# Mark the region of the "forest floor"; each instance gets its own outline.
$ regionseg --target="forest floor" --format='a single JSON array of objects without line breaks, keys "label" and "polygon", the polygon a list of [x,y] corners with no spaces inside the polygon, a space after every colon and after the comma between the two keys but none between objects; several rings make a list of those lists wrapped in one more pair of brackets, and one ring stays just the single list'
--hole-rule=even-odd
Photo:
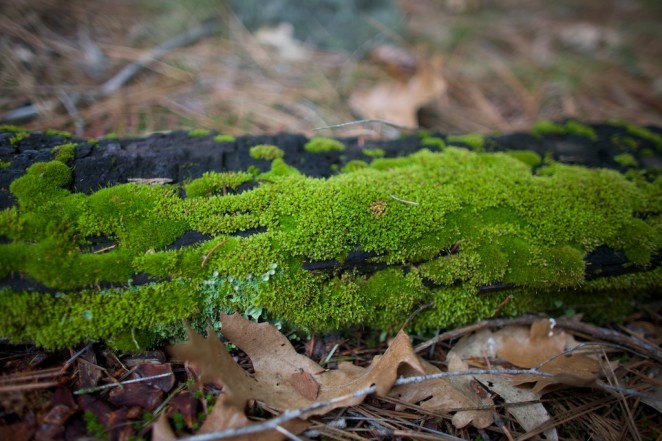
[{"label": "forest floor", "polygon": [[[656,1],[559,1],[401,0],[396,4],[400,20],[396,28],[374,23],[374,38],[353,49],[339,49],[289,33],[288,27],[244,27],[225,2],[146,1],[136,8],[134,2],[32,1],[9,0],[0,6],[0,121],[33,130],[64,129],[83,137],[144,135],[157,131],[203,128],[233,135],[291,132],[312,136],[318,128],[360,119],[384,119],[406,127],[416,126],[452,133],[507,133],[529,129],[537,120],[573,118],[588,122],[623,120],[637,124],[662,126],[662,6]],[[314,416],[303,434],[264,433],[294,439],[585,439],[662,439],[662,362],[655,358],[662,343],[662,308],[643,305],[623,322],[566,330],[568,335],[599,350],[592,354],[603,363],[589,385],[563,380],[536,398],[540,419],[533,426],[511,412],[509,400],[478,380],[464,384],[482,398],[492,400],[489,425],[453,425],[458,409],[430,410],[423,399],[413,405],[391,397],[368,396],[362,403]],[[216,384],[199,385],[194,360],[175,359],[163,348],[140,354],[119,354],[95,342],[86,346],[50,352],[31,346],[0,346],[0,439],[169,439],[190,436],[208,419],[221,392]],[[352,336],[319,336],[294,343],[296,351],[331,370],[342,360],[368,367],[373,356],[385,353],[388,344],[368,331]],[[431,363],[448,369],[448,355],[461,340],[479,329],[439,330],[442,337],[418,354]],[[365,124],[328,130],[324,135],[384,138],[398,135],[382,125]],[[256,401],[247,408],[250,419],[258,422],[277,414],[273,408]],[[253,361],[237,349],[232,354],[238,365],[253,373]],[[507,329],[522,322],[503,320],[484,329]],[[471,366],[490,369],[498,361],[485,357]],[[411,336],[418,349],[427,339]],[[148,381],[103,387],[141,378]]]}]

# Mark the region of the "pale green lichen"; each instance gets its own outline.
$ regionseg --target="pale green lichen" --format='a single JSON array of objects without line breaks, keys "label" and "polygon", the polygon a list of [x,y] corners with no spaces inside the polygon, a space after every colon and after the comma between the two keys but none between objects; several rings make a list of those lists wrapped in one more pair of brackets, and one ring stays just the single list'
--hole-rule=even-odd
[{"label": "pale green lichen", "polygon": [[[180,198],[176,187],[128,184],[102,189],[90,195],[69,192],[72,170],[60,161],[36,164],[9,186],[19,205],[0,212],[0,234],[11,241],[0,245],[0,275],[19,274],[60,292],[56,294],[3,290],[0,294],[0,334],[14,342],[30,340],[47,347],[69,346],[91,338],[103,339],[117,346],[145,345],[154,339],[176,335],[181,329],[181,319],[217,323],[219,311],[236,311],[280,321],[314,332],[360,325],[395,330],[417,306],[431,302],[435,306],[415,317],[412,326],[419,331],[457,325],[490,316],[508,294],[514,296],[501,312],[508,315],[529,311],[556,311],[559,305],[595,314],[622,315],[631,296],[662,286],[662,272],[658,269],[621,277],[586,281],[585,255],[606,245],[625,254],[635,264],[645,267],[662,247],[662,177],[651,183],[641,179],[630,181],[617,172],[551,163],[531,174],[534,156],[475,152],[449,147],[440,153],[424,150],[405,158],[375,159],[372,164],[325,179],[306,177],[277,157],[270,171],[259,175],[210,173],[184,186],[189,198]],[[384,267],[368,275],[350,268],[329,273],[303,269],[305,262],[335,260],[342,262],[355,248],[374,254],[373,263]],[[202,243],[177,249],[167,247],[189,230],[213,237]],[[88,251],[95,237],[109,237],[117,246],[104,254]],[[478,287],[498,283],[512,284],[514,289],[496,294],[480,295]],[[155,282],[136,287],[126,282],[140,273],[149,275]],[[229,192],[252,180],[255,186],[236,195]],[[100,283],[124,286],[98,289]],[[602,299],[604,291],[619,293]]]},{"label": "pale green lichen", "polygon": [[250,156],[255,159],[261,159],[269,161],[272,161],[278,158],[283,158],[285,154],[283,150],[274,145],[270,145],[262,144],[250,148]]},{"label": "pale green lichen", "polygon": [[345,149],[345,145],[341,142],[337,140],[328,138],[312,138],[304,145],[304,149],[309,152],[314,153],[339,152],[343,152]]}]

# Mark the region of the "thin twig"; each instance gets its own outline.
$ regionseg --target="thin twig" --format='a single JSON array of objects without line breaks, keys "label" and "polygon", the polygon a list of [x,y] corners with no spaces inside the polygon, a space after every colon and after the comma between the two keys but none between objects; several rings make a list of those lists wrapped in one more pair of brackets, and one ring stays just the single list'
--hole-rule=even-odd
[{"label": "thin twig", "polygon": [[[325,401],[317,402],[299,409],[284,411],[280,416],[258,424],[182,438],[179,441],[210,441],[232,437],[248,435],[270,430],[278,430],[278,427],[288,421],[305,416],[311,412],[331,406],[353,398],[362,398],[376,392],[377,387],[373,385],[350,394],[341,396]],[[445,372],[421,376],[400,378],[394,382],[393,386],[397,386],[416,383],[438,379],[462,376],[489,375],[514,375],[521,374],[536,375],[546,377],[554,377],[554,374],[541,372],[531,369],[505,369],[503,370],[479,370],[455,372]]]},{"label": "thin twig", "polygon": [[311,129],[314,131],[318,131],[327,129],[340,128],[353,125],[372,123],[376,123],[385,125],[393,127],[398,129],[414,131],[419,129],[418,128],[406,126],[391,122],[386,120],[380,119],[366,119],[348,122],[332,125],[319,127]]},{"label": "thin twig", "polygon": [[391,194],[388,194],[388,196],[397,201],[403,203],[411,205],[415,205],[418,206],[419,204],[418,202],[410,201],[399,198]]},{"label": "thin twig", "polygon": [[99,386],[84,388],[74,391],[74,395],[80,395],[94,392],[124,385],[134,383],[143,382],[155,379],[162,378],[173,375],[173,373],[164,373],[162,374],[129,380],[124,381],[116,383],[112,383]]},{"label": "thin twig", "polygon": [[142,56],[136,61],[127,65],[112,78],[104,83],[101,87],[99,93],[102,96],[108,96],[120,88],[141,70],[155,60],[162,57],[167,53],[177,48],[190,45],[200,39],[216,33],[221,30],[221,23],[217,20],[211,20],[203,25],[180,34],[150,50]]},{"label": "thin twig", "polygon": [[201,267],[204,267],[210,257],[216,250],[229,241],[229,239],[225,239],[213,247],[206,256],[205,255],[201,264]]}]

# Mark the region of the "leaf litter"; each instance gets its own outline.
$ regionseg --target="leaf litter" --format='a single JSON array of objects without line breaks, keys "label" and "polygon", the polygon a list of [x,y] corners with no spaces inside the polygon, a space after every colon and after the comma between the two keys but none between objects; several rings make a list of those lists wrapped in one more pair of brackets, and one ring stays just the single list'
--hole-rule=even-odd
[{"label": "leaf litter", "polygon": [[[197,373],[200,383],[212,384],[223,390],[197,435],[186,439],[201,441],[205,439],[252,439],[271,440],[291,438],[311,427],[315,418],[329,414],[336,409],[360,405],[369,396],[395,399],[397,412],[414,405],[438,415],[450,415],[453,426],[458,429],[472,427],[480,431],[496,424],[509,434],[497,411],[501,405],[526,433],[538,431],[548,440],[560,440],[552,417],[541,400],[542,396],[559,388],[600,388],[604,377],[618,368],[618,363],[610,362],[600,353],[583,348],[571,335],[556,327],[554,320],[540,319],[527,326],[507,326],[495,331],[484,329],[461,338],[448,352],[444,364],[448,373],[416,354],[407,333],[400,331],[383,354],[375,356],[368,367],[360,367],[348,362],[340,362],[335,369],[326,369],[304,355],[298,353],[287,338],[270,323],[255,323],[236,314],[222,316],[222,336],[246,354],[252,363],[254,372],[241,368],[211,328],[206,339],[190,329],[188,342],[170,347],[169,351],[175,359],[186,362]],[[163,416],[155,426],[152,439],[156,441],[177,439]],[[277,417],[270,419],[254,419],[256,405]],[[413,377],[413,382],[401,381]]]},{"label": "leaf litter", "polygon": [[[210,332],[204,337],[190,330],[187,342],[172,347],[170,359],[160,351],[119,355],[94,343],[70,354],[59,368],[51,368],[55,355],[32,350],[1,360],[0,405],[6,415],[0,418],[0,439],[30,440],[95,438],[113,440],[148,438],[156,441],[229,439],[238,440],[312,439],[537,439],[556,440],[591,436],[607,440],[630,439],[657,439],[662,419],[660,410],[662,321],[652,308],[627,322],[620,330],[602,328],[567,317],[552,320],[529,316],[485,321],[448,331],[413,348],[408,335],[401,331],[387,346],[331,335],[292,343],[271,324],[251,322],[237,315],[222,316],[222,337]],[[226,341],[239,348],[228,351]],[[33,404],[35,396],[44,397]]]}]

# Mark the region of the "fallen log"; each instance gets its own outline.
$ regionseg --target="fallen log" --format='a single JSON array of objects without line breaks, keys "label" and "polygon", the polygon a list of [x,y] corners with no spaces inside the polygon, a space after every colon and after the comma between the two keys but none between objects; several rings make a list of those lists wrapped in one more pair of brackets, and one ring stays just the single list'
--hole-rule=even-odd
[{"label": "fallen log", "polygon": [[454,326],[499,314],[585,312],[596,320],[613,319],[625,314],[638,296],[654,294],[662,288],[662,178],[662,130],[622,124],[583,125],[571,120],[563,124],[539,123],[532,132],[498,136],[418,134],[394,141],[307,139],[299,134],[232,138],[203,131],[160,133],[145,138],[84,140],[59,132],[29,132],[9,127],[0,128],[0,308],[0,336],[12,342],[31,341],[51,349],[100,338],[117,347],[141,348],[181,333],[184,318],[203,328],[208,322],[218,327],[220,312],[239,311],[256,319],[268,319],[313,332],[361,325],[395,330],[422,304],[434,305],[416,316],[410,324],[417,332]]}]

